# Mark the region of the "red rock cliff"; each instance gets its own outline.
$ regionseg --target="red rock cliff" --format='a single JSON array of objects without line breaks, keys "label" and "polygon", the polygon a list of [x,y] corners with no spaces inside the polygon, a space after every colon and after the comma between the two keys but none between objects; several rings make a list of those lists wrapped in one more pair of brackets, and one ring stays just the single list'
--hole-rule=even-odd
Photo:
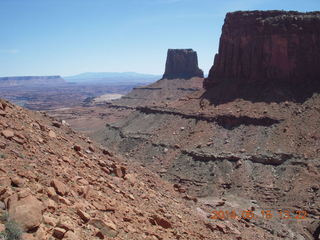
[{"label": "red rock cliff", "polygon": [[211,69],[208,77],[204,83],[204,87],[208,89],[211,88],[221,81],[230,81],[234,83],[266,83],[271,82],[281,83],[283,82],[296,83],[315,81],[320,81],[320,12],[309,12],[307,13],[279,11],[257,11],[241,12],[227,13],[222,31],[222,35],[220,41],[219,52],[215,55],[214,65]]},{"label": "red rock cliff", "polygon": [[167,54],[166,67],[165,72],[163,76],[163,79],[175,79],[179,78],[184,79],[189,79],[193,77],[199,77],[203,78],[203,72],[198,66],[198,61],[197,52],[192,50],[193,49],[169,49]]}]

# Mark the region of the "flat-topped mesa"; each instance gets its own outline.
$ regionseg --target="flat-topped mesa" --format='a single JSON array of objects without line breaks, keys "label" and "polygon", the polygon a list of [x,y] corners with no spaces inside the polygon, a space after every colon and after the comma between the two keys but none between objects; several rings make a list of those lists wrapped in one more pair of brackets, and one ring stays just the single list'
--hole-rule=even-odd
[{"label": "flat-topped mesa", "polygon": [[193,77],[199,77],[203,78],[203,71],[198,67],[198,63],[197,52],[192,50],[193,49],[169,49],[167,54],[166,67],[165,72],[163,76],[163,79],[189,79]]},{"label": "flat-topped mesa", "polygon": [[311,12],[303,13],[291,11],[237,11],[239,12],[228,13],[225,20],[220,41],[219,52],[215,57],[214,64],[209,73],[208,77],[204,83],[204,87],[208,89],[214,87],[218,82],[226,81],[239,84],[246,83],[266,83],[270,82],[282,84],[283,83],[302,83],[307,82],[320,81],[320,12]]}]

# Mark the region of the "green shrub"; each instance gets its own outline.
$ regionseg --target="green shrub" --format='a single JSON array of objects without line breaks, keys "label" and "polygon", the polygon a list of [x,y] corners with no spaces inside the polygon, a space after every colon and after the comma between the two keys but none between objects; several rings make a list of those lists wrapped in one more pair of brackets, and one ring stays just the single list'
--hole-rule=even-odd
[{"label": "green shrub", "polygon": [[22,233],[23,233],[21,229],[18,224],[14,221],[10,219],[7,213],[6,213],[1,216],[1,221],[4,222],[5,227],[5,231],[0,233],[0,240],[21,240]]}]

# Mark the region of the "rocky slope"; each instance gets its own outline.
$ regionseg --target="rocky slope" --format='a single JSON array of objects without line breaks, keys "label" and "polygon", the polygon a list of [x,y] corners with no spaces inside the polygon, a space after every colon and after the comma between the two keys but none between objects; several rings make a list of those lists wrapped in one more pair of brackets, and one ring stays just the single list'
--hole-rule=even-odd
[{"label": "rocky slope", "polygon": [[57,85],[64,84],[65,80],[59,76],[23,76],[19,77],[0,77],[0,87],[4,87],[21,86],[43,85]]},{"label": "rocky slope", "polygon": [[149,105],[151,106],[160,105],[164,105],[171,101],[175,100],[190,94],[202,90],[203,78],[194,77],[189,79],[162,79],[152,84],[143,87],[139,87],[135,88],[129,93],[124,96],[120,99],[112,102],[112,106],[116,106],[120,107],[122,106],[127,107],[145,106]]},{"label": "rocky slope", "polygon": [[[270,233],[239,217],[225,222],[207,219],[212,211],[213,205],[197,203],[197,199],[183,193],[177,193],[172,185],[162,180],[155,174],[138,165],[131,162],[125,162],[109,151],[100,147],[87,138],[75,132],[63,122],[56,121],[41,113],[28,111],[0,99],[0,146],[1,150],[0,173],[0,199],[1,213],[8,212],[9,220],[18,223],[23,232],[23,239],[44,239],[138,239],[258,239],[270,239]],[[5,227],[1,222],[0,231],[4,231]],[[7,230],[12,227],[6,224]]]},{"label": "rocky slope", "polygon": [[[204,85],[207,90],[201,90],[162,105],[158,104],[137,107],[122,121],[108,123],[105,129],[95,136],[99,141],[131,158],[141,162],[158,173],[164,178],[175,182],[178,188],[199,197],[199,202],[210,204],[221,201],[225,202],[217,209],[232,210],[241,210],[254,202],[254,208],[258,214],[267,209],[275,213],[280,209],[290,210],[290,220],[274,218],[261,221],[253,221],[255,225],[266,229],[276,237],[288,239],[316,239],[319,234],[320,225],[318,217],[320,213],[319,189],[318,182],[320,178],[319,146],[320,126],[320,97],[318,89],[320,74],[315,65],[319,62],[319,42],[318,13],[305,13],[274,11],[237,12],[228,14],[224,25],[219,52],[209,76]],[[303,221],[296,221],[295,211],[307,211],[308,218]],[[313,62],[305,67],[309,61]]]}]

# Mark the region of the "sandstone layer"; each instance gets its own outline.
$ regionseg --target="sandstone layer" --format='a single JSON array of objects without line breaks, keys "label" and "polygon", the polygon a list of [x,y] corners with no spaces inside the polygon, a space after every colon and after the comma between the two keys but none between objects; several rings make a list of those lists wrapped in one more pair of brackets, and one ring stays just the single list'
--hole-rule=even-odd
[{"label": "sandstone layer", "polygon": [[198,77],[203,78],[203,72],[198,66],[198,61],[197,52],[196,52],[191,49],[169,49],[167,54],[167,58],[166,63],[165,72],[163,76],[163,79],[188,79],[194,77]]},{"label": "sandstone layer", "polygon": [[[216,54],[213,67],[211,69],[208,77],[204,83],[206,89],[225,84],[235,86],[232,88],[239,88],[238,93],[234,91],[230,95],[238,94],[241,89],[247,87],[247,93],[251,86],[254,84],[260,95],[267,88],[278,88],[279,91],[284,91],[284,95],[288,94],[284,89],[291,89],[294,84],[301,92],[301,87],[306,88],[319,89],[320,67],[319,69],[320,53],[320,12],[307,12],[307,13],[279,11],[256,11],[244,12],[240,11],[227,14],[222,30],[218,55]],[[300,94],[291,90],[292,95]],[[271,94],[275,94],[274,90]]]}]

